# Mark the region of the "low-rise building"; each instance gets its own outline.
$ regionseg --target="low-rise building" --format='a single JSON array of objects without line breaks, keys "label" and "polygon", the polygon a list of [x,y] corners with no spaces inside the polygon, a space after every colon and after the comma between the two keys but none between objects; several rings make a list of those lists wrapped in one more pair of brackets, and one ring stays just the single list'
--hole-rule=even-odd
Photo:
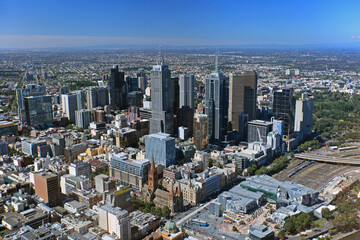
[{"label": "low-rise building", "polygon": [[61,223],[67,226],[69,226],[74,230],[70,232],[72,232],[75,231],[82,235],[86,234],[91,226],[93,226],[93,222],[82,218],[76,217],[73,215],[67,215],[61,219]]}]

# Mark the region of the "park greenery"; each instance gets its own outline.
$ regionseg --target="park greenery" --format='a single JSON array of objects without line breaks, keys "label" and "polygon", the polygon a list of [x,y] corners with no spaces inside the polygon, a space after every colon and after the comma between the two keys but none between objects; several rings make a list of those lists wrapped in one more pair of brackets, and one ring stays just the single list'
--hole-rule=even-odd
[{"label": "park greenery", "polygon": [[97,82],[95,82],[84,80],[81,80],[77,81],[71,81],[68,85],[68,86],[71,91],[78,90],[82,90],[84,88],[92,86],[96,86],[97,84]]},{"label": "park greenery", "polygon": [[360,181],[356,181],[351,187],[344,189],[339,193],[338,193],[334,199],[331,203],[336,206],[336,210],[333,212],[327,209],[323,209],[321,213],[323,218],[329,221],[334,225],[335,229],[331,230],[331,234],[344,233],[349,232],[353,230],[360,230],[360,220],[359,216],[360,208],[360,201],[357,195],[360,190]]},{"label": "park greenery", "polygon": [[356,95],[350,96],[349,94],[336,92],[337,93],[329,92],[313,92],[314,99],[313,120],[313,130],[316,132],[322,132],[322,137],[326,140],[333,139],[337,140],[345,137],[348,140],[360,140],[360,96]]},{"label": "park greenery", "polygon": [[305,213],[302,213],[296,216],[293,216],[285,220],[284,229],[287,233],[292,234],[296,234],[310,228],[312,226],[313,220],[309,214]]},{"label": "park greenery", "polygon": [[273,175],[279,172],[288,166],[289,162],[290,164],[291,157],[286,155],[282,155],[274,160],[269,166],[263,166],[259,168],[256,164],[255,164],[251,166],[247,169],[247,173],[249,176],[256,175],[263,175],[261,174]]},{"label": "park greenery", "polygon": [[130,198],[133,204],[135,209],[139,209],[141,211],[145,213],[150,213],[159,217],[171,218],[170,217],[170,209],[166,206],[162,207],[162,208],[155,206],[156,205],[152,202],[146,202],[134,196]]},{"label": "park greenery", "polygon": [[297,147],[297,151],[302,152],[315,150],[320,148],[321,146],[321,142],[320,144],[319,140],[315,139],[314,140],[310,140],[303,143]]}]

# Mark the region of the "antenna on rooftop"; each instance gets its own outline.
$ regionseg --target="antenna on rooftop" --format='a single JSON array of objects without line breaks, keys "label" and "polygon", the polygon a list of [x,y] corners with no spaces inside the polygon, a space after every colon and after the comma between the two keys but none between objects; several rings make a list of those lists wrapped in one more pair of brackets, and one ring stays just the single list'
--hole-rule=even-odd
[{"label": "antenna on rooftop", "polygon": [[160,43],[159,45],[158,60],[158,65],[162,65],[164,61],[162,53],[162,46]]},{"label": "antenna on rooftop", "polygon": [[215,72],[218,73],[218,59],[219,51],[217,50],[215,62]]}]

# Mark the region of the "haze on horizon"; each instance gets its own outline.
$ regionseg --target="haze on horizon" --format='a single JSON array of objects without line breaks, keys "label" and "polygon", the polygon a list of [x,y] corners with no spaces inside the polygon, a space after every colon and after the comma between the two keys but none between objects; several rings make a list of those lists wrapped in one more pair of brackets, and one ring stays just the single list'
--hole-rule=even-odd
[{"label": "haze on horizon", "polygon": [[242,1],[188,1],[148,1],[144,0],[124,1],[116,1],[112,0],[104,1],[81,0],[73,1],[52,1],[0,0],[0,48],[47,48],[121,45],[134,46],[163,44],[169,46],[230,46],[253,45],[296,45],[329,44],[333,46],[354,45],[360,44],[360,30],[357,25],[360,21],[360,16],[357,11],[360,7],[360,2],[355,0],[344,1],[324,0],[314,1],[308,0]]}]

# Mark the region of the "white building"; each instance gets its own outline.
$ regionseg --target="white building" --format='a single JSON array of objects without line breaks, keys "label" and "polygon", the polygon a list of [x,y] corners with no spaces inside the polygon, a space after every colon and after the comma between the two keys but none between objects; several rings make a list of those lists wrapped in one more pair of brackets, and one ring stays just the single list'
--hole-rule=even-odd
[{"label": "white building", "polygon": [[179,108],[183,107],[188,106],[193,109],[194,109],[194,95],[195,79],[194,75],[180,75],[179,82],[179,89],[180,93],[179,100]]},{"label": "white building", "polygon": [[304,134],[307,135],[311,134],[312,128],[313,103],[313,96],[312,96],[307,93],[302,93],[301,98],[296,101],[295,116],[294,132],[299,132]]},{"label": "white building", "polygon": [[131,231],[130,218],[128,212],[118,207],[114,207],[109,204],[108,205],[104,205],[98,208],[99,220],[99,227],[105,230],[110,234],[114,234],[122,240],[130,240],[131,238]]},{"label": "white building", "polygon": [[63,113],[64,117],[67,117],[71,123],[75,123],[75,111],[78,110],[77,97],[77,95],[73,94],[63,94],[62,97],[62,103]]},{"label": "white building", "polygon": [[91,171],[91,167],[89,163],[87,162],[82,161],[79,161],[71,163],[69,167],[69,171],[70,175],[76,176],[80,176],[82,175],[88,178],[90,178]]},{"label": "white building", "polygon": [[66,175],[61,176],[60,180],[60,184],[61,192],[64,194],[70,194],[75,190],[89,190],[93,187],[92,186],[90,179],[83,176],[75,176],[68,174],[64,174]]}]

